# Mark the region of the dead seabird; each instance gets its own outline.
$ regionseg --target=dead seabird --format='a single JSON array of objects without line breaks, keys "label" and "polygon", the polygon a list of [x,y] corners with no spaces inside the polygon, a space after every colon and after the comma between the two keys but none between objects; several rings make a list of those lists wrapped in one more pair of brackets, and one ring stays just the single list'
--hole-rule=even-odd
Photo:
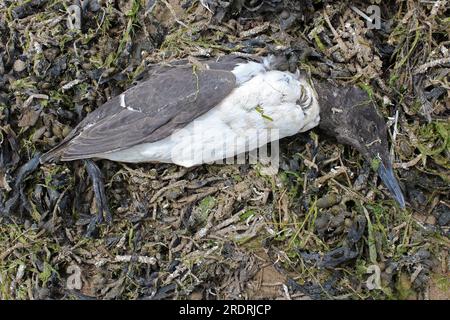
[{"label": "dead seabird", "polygon": [[[285,57],[270,56],[254,60],[232,55],[201,61],[184,60],[166,64],[155,65],[148,73],[147,79],[112,99],[87,115],[62,142],[41,157],[40,163],[83,159],[100,158],[123,162],[164,162],[189,167],[229,157],[261,146],[271,141],[306,131],[319,125],[327,133],[337,138],[339,142],[353,146],[369,161],[375,161],[378,165],[378,174],[402,209],[406,204],[393,172],[387,146],[386,125],[366,93],[357,87],[337,87],[327,83],[311,83],[299,73],[289,73]],[[277,130],[277,135],[261,135],[259,130]],[[91,164],[87,169],[94,170]]]}]

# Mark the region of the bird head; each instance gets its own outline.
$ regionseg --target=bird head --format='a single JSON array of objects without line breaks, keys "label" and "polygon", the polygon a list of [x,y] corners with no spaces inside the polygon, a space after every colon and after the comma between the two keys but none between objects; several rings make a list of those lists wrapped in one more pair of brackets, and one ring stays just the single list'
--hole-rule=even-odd
[{"label": "bird head", "polygon": [[401,190],[393,171],[392,163],[390,159],[388,148],[387,129],[386,124],[382,116],[378,112],[373,102],[367,93],[363,90],[355,86],[337,86],[327,82],[320,82],[316,81],[314,86],[317,93],[320,107],[320,116],[321,120],[319,126],[327,134],[336,138],[338,142],[349,145],[358,150],[371,165],[390,192],[401,208],[405,208],[405,201]]}]

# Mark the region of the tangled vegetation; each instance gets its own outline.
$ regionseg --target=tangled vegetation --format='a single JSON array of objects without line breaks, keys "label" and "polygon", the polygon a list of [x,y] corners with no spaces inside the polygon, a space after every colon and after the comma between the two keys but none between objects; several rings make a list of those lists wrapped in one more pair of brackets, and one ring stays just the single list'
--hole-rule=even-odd
[{"label": "tangled vegetation", "polygon": [[[102,0],[3,0],[0,8],[0,299],[150,299],[406,299],[449,298],[450,148],[449,52],[450,8],[448,1],[360,1],[202,0]],[[191,56],[216,56],[229,53],[262,55],[279,50],[293,50],[296,54],[296,66],[315,78],[332,79],[337,83],[358,85],[367,90],[388,122],[395,169],[408,202],[407,210],[398,209],[371,168],[354,149],[340,145],[317,130],[281,140],[281,170],[275,175],[265,175],[263,165],[205,165],[189,169],[163,164],[129,165],[98,160],[106,182],[106,189],[114,221],[95,225],[96,207],[92,188],[82,162],[38,165],[33,159],[59,142],[89,112],[132,85],[150,64]],[[381,29],[369,29],[361,11],[374,4],[381,8]]]}]

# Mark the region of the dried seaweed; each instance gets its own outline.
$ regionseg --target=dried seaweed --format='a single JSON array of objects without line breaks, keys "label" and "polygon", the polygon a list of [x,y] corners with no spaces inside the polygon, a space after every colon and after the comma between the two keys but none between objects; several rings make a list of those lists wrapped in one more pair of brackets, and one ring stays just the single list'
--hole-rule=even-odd
[{"label": "dried seaweed", "polygon": [[[6,299],[150,299],[223,298],[344,299],[429,298],[440,288],[448,295],[449,201],[449,75],[448,1],[423,2],[413,1],[369,2],[380,6],[381,29],[369,29],[364,18],[352,6],[364,11],[369,3],[340,1],[243,0],[224,1],[101,1],[25,0],[0,2],[0,275],[0,297]],[[106,161],[96,162],[101,171],[77,162],[37,165],[37,155],[60,142],[85,115],[136,82],[153,64],[187,57],[217,56],[230,53],[263,55],[282,51],[290,54],[289,70],[299,69],[317,79],[329,79],[338,84],[355,83],[368,92],[388,121],[394,166],[407,194],[408,208],[403,212],[385,195],[369,165],[355,152],[323,136],[319,130],[281,140],[281,170],[276,176],[265,176],[261,165],[206,165],[188,169],[162,164],[125,165]],[[96,209],[106,198],[111,209],[112,223],[99,223],[110,214]],[[104,177],[104,193],[88,176]],[[75,19],[70,27],[68,9],[72,6]],[[373,277],[380,286],[369,285]],[[81,289],[68,287],[78,283]]]}]

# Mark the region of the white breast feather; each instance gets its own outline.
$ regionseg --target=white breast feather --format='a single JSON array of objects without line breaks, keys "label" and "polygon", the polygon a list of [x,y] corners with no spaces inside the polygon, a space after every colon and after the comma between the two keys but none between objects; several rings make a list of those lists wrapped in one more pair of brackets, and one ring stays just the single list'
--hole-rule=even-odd
[{"label": "white breast feather", "polygon": [[[249,81],[243,81],[241,85],[233,90],[221,103],[182,129],[162,140],[152,143],[141,144],[121,151],[105,154],[104,158],[117,161],[128,162],[162,162],[173,163],[188,167],[204,163],[216,161],[260,147],[275,139],[293,135],[299,132],[305,131],[317,125],[319,121],[319,108],[316,97],[311,106],[305,111],[297,103],[300,98],[302,85],[308,94],[316,96],[305,80],[287,72],[273,71],[264,72],[265,68],[260,64],[251,62],[240,66],[235,69],[237,78],[241,80],[249,77]],[[258,129],[276,129],[278,134],[271,136],[260,134],[266,131]]]}]

